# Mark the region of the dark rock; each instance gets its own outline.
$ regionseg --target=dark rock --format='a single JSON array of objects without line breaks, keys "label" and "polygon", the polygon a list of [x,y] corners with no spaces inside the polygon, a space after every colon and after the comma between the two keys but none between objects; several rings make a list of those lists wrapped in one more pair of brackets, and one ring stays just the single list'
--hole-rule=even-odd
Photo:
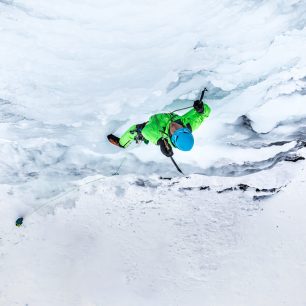
[{"label": "dark rock", "polygon": [[240,116],[237,120],[236,123],[236,124],[243,127],[248,130],[254,133],[256,133],[253,128],[252,125],[252,120],[251,120],[245,115]]},{"label": "dark rock", "polygon": [[221,193],[226,192],[237,190],[237,188],[235,187],[229,187],[231,188],[227,188],[222,190],[217,191],[217,193]]},{"label": "dark rock", "polygon": [[253,196],[253,201],[259,201],[267,199],[273,196],[273,194],[268,194],[270,195],[263,195],[257,196]]},{"label": "dark rock", "polygon": [[198,189],[201,190],[210,190],[210,186],[202,186]]},{"label": "dark rock", "polygon": [[278,142],[273,142],[269,144],[265,145],[262,146],[264,147],[279,146],[282,146],[291,142],[292,141],[276,141]]},{"label": "dark rock", "polygon": [[267,192],[274,193],[278,190],[275,188],[267,189],[263,188],[263,189],[256,188],[256,190],[254,191],[259,192]]},{"label": "dark rock", "polygon": [[194,189],[193,187],[183,187],[178,189],[180,190],[178,191],[190,191]]},{"label": "dark rock", "polygon": [[250,186],[249,186],[245,184],[239,184],[238,187],[240,190],[246,191]]},{"label": "dark rock", "polygon": [[301,156],[293,155],[295,156],[288,156],[283,160],[291,162],[296,162],[300,160],[305,160],[305,158]]}]

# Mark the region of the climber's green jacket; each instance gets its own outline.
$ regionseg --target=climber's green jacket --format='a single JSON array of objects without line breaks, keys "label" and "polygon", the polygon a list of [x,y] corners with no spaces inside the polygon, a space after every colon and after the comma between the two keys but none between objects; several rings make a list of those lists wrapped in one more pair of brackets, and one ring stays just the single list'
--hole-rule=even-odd
[{"label": "climber's green jacket", "polygon": [[139,130],[139,125],[134,125],[129,128],[120,138],[119,142],[121,146],[125,148],[131,144],[135,140],[139,131],[144,138],[145,142],[148,141],[157,144],[158,140],[162,138],[168,140],[168,143],[171,144],[170,137],[169,128],[171,122],[176,122],[191,130],[192,133],[195,130],[203,123],[204,119],[208,117],[211,111],[210,107],[206,104],[204,104],[204,109],[203,113],[197,112],[194,108],[189,111],[185,114],[181,116],[174,113],[164,113],[156,114],[150,117],[149,121]]}]

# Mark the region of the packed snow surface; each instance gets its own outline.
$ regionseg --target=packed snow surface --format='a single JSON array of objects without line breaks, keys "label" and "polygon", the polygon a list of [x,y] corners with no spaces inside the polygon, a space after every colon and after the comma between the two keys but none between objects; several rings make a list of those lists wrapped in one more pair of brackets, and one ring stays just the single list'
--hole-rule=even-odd
[{"label": "packed snow surface", "polygon": [[[0,0],[0,283],[0,305],[7,306],[129,306],[157,305],[246,306],[306,305],[306,230],[305,187],[306,101],[306,4],[304,0],[233,1],[189,0],[142,1],[74,0]],[[179,175],[170,160],[161,154],[158,147],[151,144],[131,145],[126,151],[109,144],[105,136],[111,132],[118,136],[134,123],[142,123],[155,113],[166,112],[192,105],[204,87],[209,88],[204,100],[212,109],[211,115],[195,133],[195,146],[190,153],[175,151],[174,157],[186,176]],[[15,225],[15,219],[24,216],[24,225],[18,229]]]}]

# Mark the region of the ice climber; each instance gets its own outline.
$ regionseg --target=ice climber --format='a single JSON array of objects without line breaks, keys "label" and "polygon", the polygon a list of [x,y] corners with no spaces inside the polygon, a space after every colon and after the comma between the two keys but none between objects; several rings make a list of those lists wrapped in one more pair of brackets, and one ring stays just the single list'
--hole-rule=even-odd
[{"label": "ice climber", "polygon": [[150,142],[160,146],[161,152],[168,157],[173,157],[173,147],[183,151],[190,151],[194,144],[194,139],[192,132],[198,128],[209,115],[211,111],[210,107],[201,100],[195,100],[193,106],[193,108],[182,116],[172,113],[163,113],[152,115],[147,122],[140,124],[133,125],[119,138],[112,134],[107,136],[108,140],[113,144],[125,149],[135,140],[137,144],[143,141],[147,144]]}]

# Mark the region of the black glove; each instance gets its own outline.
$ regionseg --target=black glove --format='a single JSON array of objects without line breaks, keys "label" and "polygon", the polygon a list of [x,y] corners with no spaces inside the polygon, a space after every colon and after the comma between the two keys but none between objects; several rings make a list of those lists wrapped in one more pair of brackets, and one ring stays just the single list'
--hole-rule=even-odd
[{"label": "black glove", "polygon": [[162,139],[159,139],[157,143],[160,147],[161,152],[167,157],[172,157],[173,155],[173,151],[171,145],[169,144],[167,140],[160,138]]},{"label": "black glove", "polygon": [[197,100],[195,100],[193,105],[194,109],[199,113],[203,113],[204,111],[204,105],[203,101]]}]

